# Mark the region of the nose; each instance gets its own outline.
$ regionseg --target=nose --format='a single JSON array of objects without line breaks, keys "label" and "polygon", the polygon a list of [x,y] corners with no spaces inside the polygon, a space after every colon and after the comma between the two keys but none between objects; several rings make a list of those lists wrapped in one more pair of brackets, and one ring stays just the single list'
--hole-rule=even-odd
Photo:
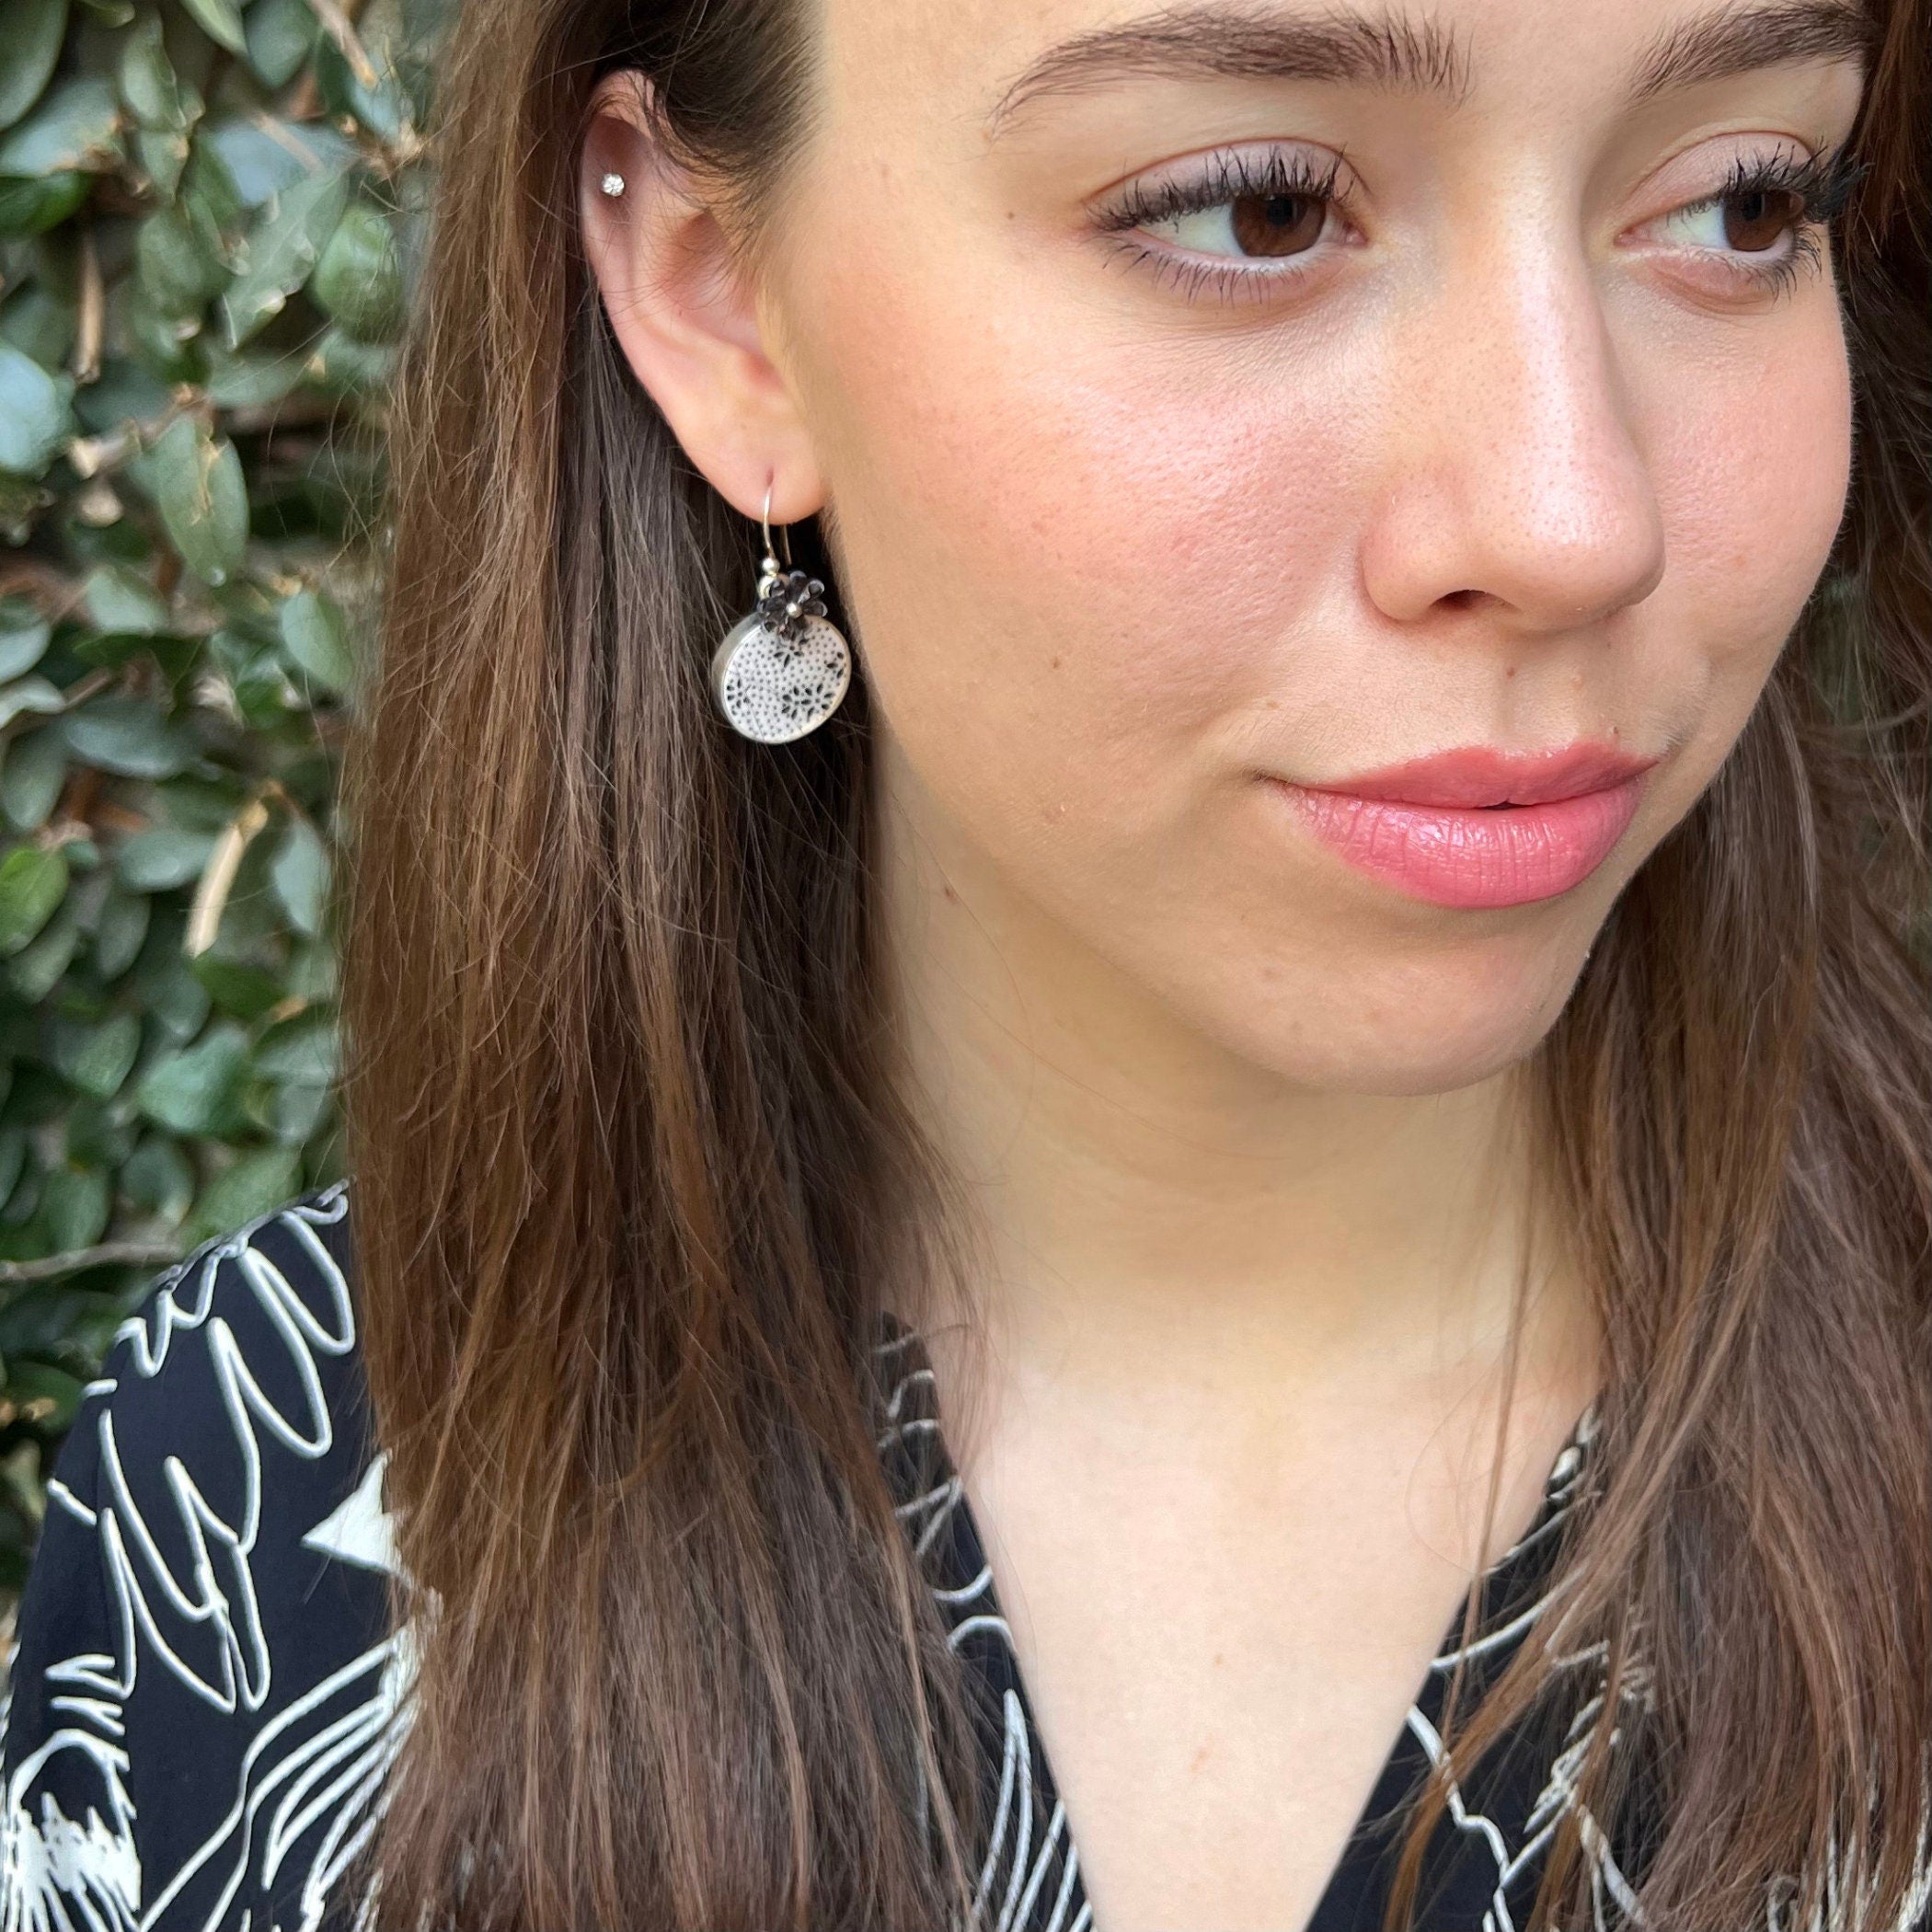
[{"label": "nose", "polygon": [[1440,610],[1479,610],[1511,634],[1545,635],[1593,627],[1650,594],[1664,569],[1664,529],[1653,481],[1633,433],[1606,319],[1585,263],[1551,245],[1517,250],[1513,260],[1468,261],[1464,271],[1432,295],[1399,344],[1400,400],[1394,404],[1382,487],[1364,539],[1363,564],[1368,595],[1389,618],[1411,623]]}]

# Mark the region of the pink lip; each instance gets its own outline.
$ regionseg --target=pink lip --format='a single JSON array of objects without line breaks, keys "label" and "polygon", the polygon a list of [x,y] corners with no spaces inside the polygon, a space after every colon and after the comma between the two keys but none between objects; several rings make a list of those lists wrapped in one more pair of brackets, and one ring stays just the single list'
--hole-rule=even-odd
[{"label": "pink lip", "polygon": [[1627,827],[1640,799],[1642,776],[1655,762],[1601,744],[1579,743],[1543,753],[1511,753],[1485,746],[1465,747],[1319,785],[1274,780],[1317,837],[1355,868],[1425,902],[1453,907],[1505,907],[1557,896],[1579,884],[1604,862]]}]

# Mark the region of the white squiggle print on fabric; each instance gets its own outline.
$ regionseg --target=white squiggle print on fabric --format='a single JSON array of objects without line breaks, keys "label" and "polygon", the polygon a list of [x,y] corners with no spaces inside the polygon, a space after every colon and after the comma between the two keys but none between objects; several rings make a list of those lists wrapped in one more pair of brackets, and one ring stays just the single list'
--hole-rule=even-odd
[{"label": "white squiggle print on fabric", "polygon": [[[142,1312],[115,1331],[117,1373],[90,1385],[89,1395],[109,1399],[80,1420],[98,1429],[99,1488],[92,1506],[56,1483],[52,1500],[97,1537],[117,1648],[68,1656],[44,1670],[44,1682],[74,1687],[53,1702],[75,1719],[12,1767],[0,1832],[0,1932],[113,1932],[176,1924],[170,1908],[201,1880],[214,1899],[201,1921],[210,1928],[247,1923],[229,1915],[238,1898],[265,1895],[298,1848],[310,1861],[298,1887],[302,1932],[319,1926],[337,1880],[366,1842],[380,1814],[384,1781],[407,1731],[414,1655],[407,1630],[388,1637],[291,1700],[250,1735],[239,1783],[198,1848],[170,1874],[142,1871],[120,1720],[143,1670],[161,1670],[223,1718],[261,1710],[274,1687],[274,1651],[260,1617],[252,1562],[264,1516],[264,1449],[319,1461],[337,1447],[320,1365],[349,1355],[357,1341],[349,1283],[316,1232],[346,1213],[346,1185],[341,1183],[212,1243],[157,1282]],[[224,1466],[194,1466],[171,1455],[160,1466],[169,1520],[149,1519],[123,1461],[111,1401],[121,1386],[161,1378],[188,1351],[211,1373],[226,1429],[214,1433]],[[305,1547],[363,1569],[394,1569],[394,1543],[381,1501],[382,1460],[374,1458],[356,1490],[303,1535]],[[282,1351],[274,1362],[250,1360],[222,1308],[240,1287]],[[73,1789],[76,1754],[95,1772],[85,1817],[70,1820],[41,1785],[57,1757],[64,1788]],[[306,1295],[257,1243],[270,1225],[293,1236],[304,1259]],[[293,1383],[293,1399],[270,1397],[266,1381]],[[232,1491],[239,1500],[224,1512],[208,1499]],[[186,1557],[169,1560],[163,1535]]]},{"label": "white squiggle print on fabric", "polygon": [[[356,1375],[352,1286],[323,1234],[343,1246],[348,1187],[338,1183],[209,1245],[156,1282],[140,1315],[118,1330],[110,1372],[90,1386],[76,1428],[91,1478],[50,1484],[50,1520],[78,1591],[98,1595],[72,1636],[41,1644],[33,1737],[13,1735],[15,1645],[0,1713],[7,1765],[0,1832],[0,1932],[319,1932],[325,1923],[374,1932],[374,1895],[339,1896],[382,1817],[387,1781],[408,1731],[416,1662],[412,1630],[358,1621],[400,1572],[384,1492],[385,1462],[339,1428]],[[877,1351],[884,1374],[908,1351],[884,1409],[880,1452],[927,1472],[896,1489],[898,1517],[932,1579],[934,1604],[970,1682],[991,1688],[983,1850],[964,1932],[1093,1932],[1076,1845],[1030,1715],[989,1564],[976,1549],[961,1483],[945,1457],[931,1372],[907,1337]],[[1466,1870],[1480,1875],[1467,1932],[1519,1932],[1511,1913],[1563,1817],[1575,1814],[1582,1834],[1596,1932],[1622,1932],[1638,1920],[1631,1888],[1576,1790],[1583,1753],[1603,1702],[1604,1647],[1554,1645],[1550,1663],[1578,1692],[1568,1730],[1547,1768],[1512,1800],[1527,1814],[1490,1815],[1473,1781],[1451,1779],[1449,1814]],[[186,1845],[155,1858],[133,1795],[158,1765],[193,1794]],[[1593,1417],[1552,1469],[1545,1514],[1512,1555],[1553,1535],[1580,1496]],[[1562,1611],[1553,1590],[1507,1623],[1433,1659],[1430,1678],[1501,1655],[1539,1616]],[[1873,1932],[1837,1875],[1824,1916],[1800,1929],[1774,1892],[1760,1932]],[[159,1687],[189,1714],[182,1736],[155,1736],[131,1757],[132,1700]],[[159,1435],[117,1428],[116,1403],[166,1386]],[[289,1571],[258,1568],[267,1533],[281,1566],[305,1551],[318,1576],[303,1604],[289,1607]],[[1404,1727],[1423,1759],[1439,1763],[1442,1741],[1420,1700]],[[221,1771],[194,1784],[195,1736],[225,1740]],[[1923,1836],[1919,1897],[1893,1932],[1919,1926],[1932,1899]],[[167,1417],[178,1408],[189,1453],[167,1452]],[[1622,1688],[1633,1710],[1651,1694],[1640,1668]],[[137,1433],[144,1445],[139,1467],[123,1462]]]}]

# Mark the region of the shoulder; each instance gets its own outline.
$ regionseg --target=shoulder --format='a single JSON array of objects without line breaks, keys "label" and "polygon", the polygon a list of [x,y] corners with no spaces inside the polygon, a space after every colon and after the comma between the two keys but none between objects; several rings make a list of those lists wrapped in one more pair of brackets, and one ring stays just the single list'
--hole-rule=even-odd
[{"label": "shoulder", "polygon": [[5,1711],[0,1920],[6,1924],[316,1925],[327,1888],[359,1843],[397,1739],[408,1674],[406,1646],[389,1628],[389,1581],[395,1567],[362,1381],[348,1183],[336,1183],[203,1245],[153,1282],[117,1336],[53,1469],[42,1536],[19,1608]]}]

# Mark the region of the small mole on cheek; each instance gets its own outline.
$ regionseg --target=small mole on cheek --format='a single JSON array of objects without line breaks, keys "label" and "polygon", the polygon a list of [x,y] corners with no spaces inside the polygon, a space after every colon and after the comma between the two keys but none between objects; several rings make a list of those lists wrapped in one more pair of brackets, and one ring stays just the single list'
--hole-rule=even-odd
[{"label": "small mole on cheek", "polygon": [[1198,1772],[1203,1767],[1209,1754],[1209,1746],[1202,1743],[1192,1754],[1190,1765],[1190,1772]]},{"label": "small mole on cheek", "polygon": [[949,903],[956,904],[960,903],[960,896],[955,888],[949,882],[943,885],[943,893],[945,898]]},{"label": "small mole on cheek", "polygon": [[1050,669],[1057,671],[1062,665],[1062,657],[1055,655],[1050,658]]},{"label": "small mole on cheek", "polygon": [[1512,664],[1506,667],[1505,677],[1512,680],[1517,673],[1518,667]]}]

